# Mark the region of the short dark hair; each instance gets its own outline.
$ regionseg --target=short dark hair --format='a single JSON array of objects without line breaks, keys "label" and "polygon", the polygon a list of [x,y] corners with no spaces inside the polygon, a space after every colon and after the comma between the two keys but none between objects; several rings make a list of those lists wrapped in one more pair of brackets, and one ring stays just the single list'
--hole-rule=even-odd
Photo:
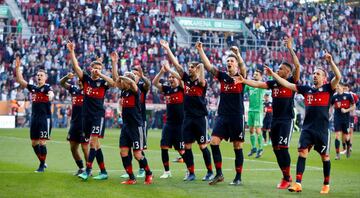
[{"label": "short dark hair", "polygon": [[232,57],[236,59],[237,61],[238,59],[238,58],[234,53],[230,53],[227,57],[228,58]]},{"label": "short dark hair", "polygon": [[320,67],[318,67],[314,68],[322,71],[323,71],[326,78],[328,76],[327,73],[327,72],[324,68]]},{"label": "short dark hair", "polygon": [[92,63],[91,61],[90,67],[93,67],[95,65],[99,65],[103,67],[103,64],[101,62],[97,61],[93,61]]},{"label": "short dark hair", "polygon": [[291,72],[293,69],[293,68],[291,64],[287,62],[283,62],[280,64],[282,64],[288,67],[290,70]]},{"label": "short dark hair", "polygon": [[254,71],[260,73],[262,76],[263,74],[263,70],[262,70],[258,68]]},{"label": "short dark hair", "polygon": [[47,74],[45,70],[43,69],[39,69],[38,68],[37,73],[40,72],[42,72],[46,74]]}]

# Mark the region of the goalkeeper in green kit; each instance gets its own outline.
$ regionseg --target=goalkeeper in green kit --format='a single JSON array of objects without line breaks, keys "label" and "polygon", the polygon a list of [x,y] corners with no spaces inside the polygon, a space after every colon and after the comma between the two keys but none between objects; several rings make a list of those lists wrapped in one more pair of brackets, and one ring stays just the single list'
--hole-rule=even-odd
[{"label": "goalkeeper in green kit", "polygon": [[[245,89],[245,93],[248,93],[249,99],[249,103],[248,120],[247,124],[248,124],[250,130],[250,134],[251,150],[247,156],[251,156],[256,153],[256,158],[258,158],[262,156],[263,152],[263,140],[261,128],[262,127],[263,113],[263,98],[265,93],[265,89],[255,88],[246,85]],[[253,75],[253,79],[256,81],[261,81],[263,72],[262,70],[256,69],[256,70]],[[258,149],[256,146],[256,141],[258,144]]]}]

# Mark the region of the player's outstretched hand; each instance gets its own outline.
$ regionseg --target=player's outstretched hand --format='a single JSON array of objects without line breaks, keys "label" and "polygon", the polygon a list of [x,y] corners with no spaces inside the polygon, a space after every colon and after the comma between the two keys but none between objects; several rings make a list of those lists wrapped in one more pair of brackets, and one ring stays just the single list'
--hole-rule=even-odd
[{"label": "player's outstretched hand", "polygon": [[240,76],[236,76],[232,77],[235,83],[236,84],[240,83],[244,83],[245,80],[242,75],[238,75]]},{"label": "player's outstretched hand", "polygon": [[197,41],[195,45],[195,47],[198,51],[199,50],[203,49],[203,43],[199,41]]},{"label": "player's outstretched hand", "polygon": [[67,47],[70,52],[73,52],[75,48],[75,44],[70,41],[67,42]]},{"label": "player's outstretched hand", "polygon": [[292,49],[292,45],[293,39],[292,37],[286,37],[284,40],[284,42],[285,44],[288,49]]},{"label": "player's outstretched hand", "polygon": [[21,58],[19,53],[15,53],[17,54],[14,56],[16,56],[15,65],[16,68],[19,68],[21,64]]},{"label": "player's outstretched hand", "polygon": [[237,55],[239,52],[239,48],[236,46],[231,46],[230,49],[233,53]]},{"label": "player's outstretched hand", "polygon": [[166,41],[162,39],[160,40],[160,44],[163,48],[168,49],[169,47],[169,43]]},{"label": "player's outstretched hand", "polygon": [[170,70],[170,66],[168,61],[166,60],[162,61],[161,63],[163,71],[164,72],[168,72]]},{"label": "player's outstretched hand", "polygon": [[274,72],[273,71],[271,68],[265,65],[264,68],[265,73],[269,76],[272,76]]},{"label": "player's outstretched hand", "polygon": [[112,62],[113,62],[117,63],[119,59],[118,53],[115,51],[110,54],[110,55]]},{"label": "player's outstretched hand", "polygon": [[326,52],[326,54],[324,56],[325,60],[329,63],[331,63],[333,59],[332,60],[332,55],[330,53]]}]

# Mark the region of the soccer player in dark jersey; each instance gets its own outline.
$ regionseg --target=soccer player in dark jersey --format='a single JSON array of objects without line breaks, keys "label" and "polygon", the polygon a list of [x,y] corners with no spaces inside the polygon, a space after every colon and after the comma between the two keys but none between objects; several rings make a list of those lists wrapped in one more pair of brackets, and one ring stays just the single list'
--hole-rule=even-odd
[{"label": "soccer player in dark jersey", "polygon": [[203,64],[196,62],[189,63],[188,73],[185,71],[171,51],[168,42],[161,40],[160,43],[167,53],[169,58],[175,67],[181,77],[185,87],[184,108],[185,113],[183,125],[183,138],[185,145],[185,152],[183,156],[184,161],[187,165],[188,173],[184,179],[184,181],[191,181],[195,180],[194,167],[194,161],[192,149],[192,143],[197,142],[202,152],[206,167],[207,167],[207,174],[203,177],[202,181],[209,181],[212,179],[213,175],[210,152],[207,147],[209,140],[206,129],[206,115],[208,114],[205,97],[206,95],[207,83],[205,79],[204,68]]},{"label": "soccer player in dark jersey", "polygon": [[20,69],[21,62],[19,54],[16,54],[15,68],[16,70],[16,80],[22,88],[27,88],[31,94],[32,106],[32,110],[30,128],[30,136],[32,144],[33,149],[39,160],[40,164],[38,168],[35,172],[44,172],[44,170],[47,166],[45,162],[47,155],[46,141],[50,139],[51,133],[52,124],[51,119],[51,102],[54,96],[54,94],[50,85],[46,84],[47,76],[44,70],[38,70],[35,79],[37,83],[36,85],[31,84],[24,80],[22,73]]},{"label": "soccer player in dark jersey", "polygon": [[224,178],[222,171],[222,158],[220,150],[220,144],[223,139],[232,142],[235,154],[235,165],[236,175],[230,185],[241,185],[241,176],[244,158],[243,155],[243,146],[245,133],[244,132],[244,111],[243,96],[244,86],[242,83],[238,83],[236,79],[240,76],[239,67],[238,68],[239,63],[244,64],[242,58],[232,54],[228,55],[227,59],[227,72],[223,72],[211,64],[205,53],[201,42],[197,42],[196,47],[207,71],[208,71],[219,80],[221,85],[220,94],[220,100],[218,108],[218,117],[215,124],[211,138],[211,148],[216,169],[216,175],[209,183],[210,185],[214,185],[219,182],[223,182]]},{"label": "soccer player in dark jersey", "polygon": [[[273,109],[272,106],[272,101],[271,103],[269,94],[266,93],[264,96],[264,104],[263,102],[264,107],[264,111],[265,115],[263,121],[262,131],[264,140],[264,145],[270,145],[271,143],[270,133],[272,118]],[[267,133],[269,133],[269,138],[267,138]]]},{"label": "soccer player in dark jersey", "polygon": [[[355,110],[351,110],[353,111],[350,111],[350,123],[349,127],[350,145],[350,153],[352,150],[352,143],[353,137],[354,125],[356,113]],[[348,92],[352,95],[354,100],[355,108],[356,110],[356,105],[359,100],[359,98],[357,94],[351,91],[350,90],[350,86],[349,84],[345,84],[344,87],[344,92]],[[346,144],[347,143],[343,142],[343,152],[342,150],[341,154],[345,154],[346,152]]]},{"label": "soccer player in dark jersey", "polygon": [[[162,131],[162,135],[160,144],[161,148],[161,155],[163,164],[165,172],[159,177],[165,179],[171,177],[171,174],[169,166],[169,158],[168,149],[173,146],[178,151],[181,156],[184,152],[184,143],[182,139],[182,131],[181,131],[184,114],[184,87],[179,74],[174,71],[170,69],[169,63],[167,61],[163,61],[161,70],[159,72],[153,80],[153,84],[160,92],[164,94],[165,101],[166,105],[166,113],[167,119]],[[160,83],[160,79],[167,71],[169,74],[168,81],[164,83]]]},{"label": "soccer player in dark jersey", "polygon": [[[140,138],[144,141],[143,144],[144,150],[147,149],[147,127],[146,110],[146,106],[145,102],[147,93],[149,91],[151,84],[150,80],[144,75],[141,66],[135,66],[131,68],[132,74],[133,72],[136,76],[136,80],[135,81],[137,84],[141,92],[140,100],[141,106],[141,114],[143,122],[143,127],[144,127],[142,135],[144,135],[144,137]],[[117,52],[112,52],[110,55],[112,62],[112,77],[115,82],[119,76],[118,71],[118,65],[117,65],[119,58]],[[136,176],[136,177],[141,178],[145,177],[145,170],[140,168],[137,175]],[[127,178],[130,176],[126,173],[120,176],[123,178]],[[131,150],[129,148],[129,156],[132,156]],[[145,156],[143,149],[141,153]],[[140,163],[139,166],[140,167]]]},{"label": "soccer player in dark jersey", "polygon": [[120,103],[122,110],[123,126],[121,132],[119,143],[120,151],[124,168],[129,176],[128,180],[122,182],[122,184],[127,184],[129,185],[136,184],[136,180],[132,170],[131,156],[129,156],[129,151],[131,147],[135,158],[140,163],[140,168],[144,169],[146,174],[144,184],[151,184],[153,179],[152,173],[148,165],[147,158],[141,153],[144,148],[143,122],[141,116],[141,105],[140,100],[141,92],[137,85],[135,81],[136,77],[134,73],[129,72],[125,72],[124,76],[119,76],[116,82],[116,86],[121,90],[121,99]]},{"label": "soccer player in dark jersey", "polygon": [[80,143],[83,152],[85,161],[88,159],[89,147],[88,143],[89,143],[90,134],[84,134],[82,127],[82,117],[83,95],[84,95],[83,91],[83,87],[81,81],[78,81],[78,87],[67,82],[69,80],[74,78],[74,73],[69,73],[60,80],[60,85],[70,92],[72,99],[72,112],[71,117],[70,128],[68,132],[67,139],[69,141],[72,154],[74,160],[79,168],[75,175],[77,176],[85,171],[83,161],[78,150]]},{"label": "soccer player in dark jersey", "polygon": [[76,57],[75,52],[75,46],[72,42],[67,42],[67,47],[69,51],[74,70],[76,74],[79,78],[83,85],[84,94],[83,103],[83,109],[82,113],[83,119],[83,132],[86,134],[90,134],[90,148],[89,155],[86,166],[86,171],[79,175],[78,176],[84,180],[87,180],[91,172],[94,159],[96,158],[101,172],[93,178],[97,180],[103,180],[109,178],[105,167],[103,153],[101,148],[100,139],[104,138],[105,132],[105,127],[104,116],[105,112],[104,105],[104,100],[106,91],[109,87],[115,85],[108,82],[113,82],[112,79],[100,73],[103,68],[102,62],[94,61],[90,64],[90,74],[86,71],[81,70]]},{"label": "soccer player in dark jersey", "polygon": [[297,162],[296,175],[296,183],[295,183],[287,189],[292,192],[301,192],[302,188],[301,184],[302,180],[302,176],[305,169],[305,164],[308,153],[312,146],[321,156],[323,163],[324,184],[320,192],[322,194],[327,194],[330,190],[329,184],[330,176],[330,158],[329,154],[330,148],[330,131],[328,130],[329,124],[329,115],[330,101],[335,89],[341,78],[341,74],[334,62],[330,54],[326,53],[324,57],[326,61],[330,66],[335,75],[332,79],[330,83],[326,83],[327,77],[326,71],[321,68],[315,68],[313,75],[313,86],[305,85],[298,85],[289,82],[273,72],[270,68],[266,67],[268,75],[273,76],[278,83],[287,88],[293,91],[296,91],[304,96],[305,108],[305,116],[299,141],[298,151],[299,155]]},{"label": "soccer player in dark jersey", "polygon": [[[294,114],[293,110],[294,104],[294,97],[295,93],[291,90],[287,88],[280,85],[275,80],[271,80],[264,82],[255,81],[246,79],[245,78],[243,83],[254,87],[272,90],[273,106],[273,117],[272,119],[270,136],[272,143],[274,153],[277,159],[278,164],[282,172],[283,176],[280,183],[277,186],[278,189],[286,189],[290,186],[291,182],[290,169],[291,160],[290,155],[288,150],[290,142],[293,129],[293,123]],[[290,37],[285,39],[285,44],[292,56],[295,67],[295,69],[288,63],[284,62],[280,65],[277,74],[282,78],[292,83],[297,83],[300,77],[300,64],[298,59],[292,47],[292,38]]]},{"label": "soccer player in dark jersey", "polygon": [[336,156],[335,160],[340,160],[340,134],[342,134],[342,142],[346,142],[346,155],[348,159],[350,156],[350,138],[349,133],[350,115],[350,111],[354,110],[355,108],[353,97],[350,93],[346,92],[345,94],[343,87],[345,87],[340,83],[339,83],[336,88],[336,92],[331,99],[331,104],[333,105],[334,109],[334,120],[335,138],[335,142]]}]

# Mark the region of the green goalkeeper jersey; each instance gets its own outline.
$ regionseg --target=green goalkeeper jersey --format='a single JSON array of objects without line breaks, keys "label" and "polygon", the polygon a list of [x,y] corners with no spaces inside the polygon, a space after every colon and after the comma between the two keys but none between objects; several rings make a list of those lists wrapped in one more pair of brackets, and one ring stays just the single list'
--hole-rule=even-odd
[{"label": "green goalkeeper jersey", "polygon": [[263,98],[266,90],[265,89],[255,88],[251,87],[246,85],[245,88],[245,93],[248,93],[249,99],[249,111],[263,112]]}]

